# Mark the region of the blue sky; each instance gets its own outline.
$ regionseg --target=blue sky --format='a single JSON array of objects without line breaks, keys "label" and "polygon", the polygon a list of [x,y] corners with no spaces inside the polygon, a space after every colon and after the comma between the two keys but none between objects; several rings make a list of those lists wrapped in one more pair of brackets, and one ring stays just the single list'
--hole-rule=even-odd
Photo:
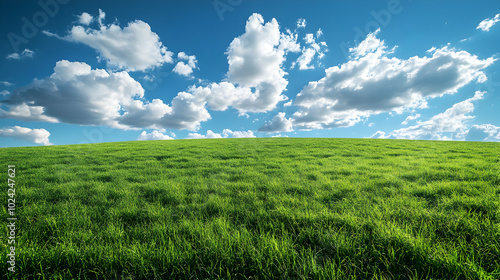
[{"label": "blue sky", "polygon": [[422,1],[400,0],[376,1],[264,1],[252,0],[160,1],[88,1],[62,0],[20,1],[8,0],[0,3],[0,108],[0,147],[72,144],[135,140],[252,137],[326,137],[488,141],[499,141],[500,77],[499,55],[500,35],[500,1]]}]

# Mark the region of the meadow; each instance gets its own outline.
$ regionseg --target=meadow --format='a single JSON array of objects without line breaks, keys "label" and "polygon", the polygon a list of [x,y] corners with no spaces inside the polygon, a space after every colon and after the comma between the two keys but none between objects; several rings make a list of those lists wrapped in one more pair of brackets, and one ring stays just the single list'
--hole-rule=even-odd
[{"label": "meadow", "polygon": [[[500,279],[500,143],[355,139],[258,138],[123,142],[81,145],[10,148],[0,148],[2,182],[7,190],[7,165],[16,165],[16,273],[8,272],[7,255],[9,251],[6,234],[0,235],[1,253],[0,278],[5,279]],[[7,217],[7,191],[2,196],[1,216],[4,234]]]}]

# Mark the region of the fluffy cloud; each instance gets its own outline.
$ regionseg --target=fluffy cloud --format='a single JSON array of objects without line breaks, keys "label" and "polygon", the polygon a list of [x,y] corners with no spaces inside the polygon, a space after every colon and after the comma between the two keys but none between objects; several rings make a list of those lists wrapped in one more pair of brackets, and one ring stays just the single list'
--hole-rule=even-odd
[{"label": "fluffy cloud", "polygon": [[153,99],[151,102],[147,101],[143,102],[142,100],[131,100],[129,104],[126,107],[126,112],[122,115],[118,116],[116,119],[119,124],[126,127],[134,128],[161,128],[161,126],[157,125],[158,121],[166,115],[172,115],[173,111],[172,107],[169,106],[159,99]]},{"label": "fluffy cloud", "polygon": [[389,138],[402,139],[445,140],[464,140],[469,130],[468,127],[468,122],[475,117],[468,115],[474,111],[474,106],[473,101],[479,100],[483,98],[484,92],[477,91],[473,97],[461,102],[455,104],[444,112],[434,116],[430,119],[428,121],[420,122],[416,125],[396,130],[388,134],[381,131],[379,131],[372,136],[372,138]]},{"label": "fluffy cloud", "polygon": [[124,107],[125,111],[124,114],[116,118],[118,124],[127,128],[157,128],[177,129],[181,130],[183,129],[195,131],[201,127],[201,123],[212,118],[206,108],[206,101],[188,92],[181,92],[172,100],[171,105],[164,104],[162,100],[155,99],[151,102],[139,100],[135,100],[128,106]]},{"label": "fluffy cloud", "polygon": [[187,137],[187,139],[198,139],[219,138],[255,138],[255,136],[252,131],[248,130],[249,131],[234,131],[234,132],[228,129],[224,129],[222,133],[223,134],[214,133],[213,131],[209,130],[207,131],[206,135],[204,135],[196,133],[190,133]]},{"label": "fluffy cloud", "polygon": [[148,133],[145,131],[142,132],[138,138],[138,140],[172,140],[175,138],[169,137],[171,136],[166,135],[161,132],[157,130],[155,130],[150,133]]},{"label": "fluffy cloud", "polygon": [[374,114],[395,111],[399,113],[410,108],[421,108],[426,106],[426,99],[454,93],[459,89],[474,80],[480,83],[484,82],[488,79],[481,70],[492,64],[496,59],[490,58],[482,60],[465,51],[458,51],[449,47],[435,48],[428,50],[432,57],[414,57],[404,60],[389,56],[395,49],[388,50],[384,42],[377,38],[379,30],[368,35],[366,39],[356,47],[350,49],[351,58],[347,63],[326,69],[326,76],[318,81],[313,81],[303,88],[294,101],[294,105],[299,106],[300,110],[294,114],[294,124],[302,129],[317,129],[344,126],[351,126]]},{"label": "fluffy cloud", "polygon": [[10,109],[7,111],[0,109],[0,118],[11,118],[20,120],[25,121],[44,121],[54,123],[58,122],[57,118],[51,117],[44,114],[44,107],[38,106],[29,105],[25,103],[17,104],[13,104],[8,100],[4,101],[1,103],[10,104],[6,106]]},{"label": "fluffy cloud", "polygon": [[[297,35],[289,31],[281,33],[277,22],[274,18],[269,22],[265,23],[261,15],[253,14],[246,22],[245,33],[233,40],[227,50],[228,64],[227,80],[217,83],[211,83],[205,86],[193,86],[186,92],[180,93],[184,99],[178,97],[177,101],[189,99],[190,105],[187,111],[177,111],[178,114],[183,114],[188,119],[188,111],[196,116],[194,118],[203,122],[211,118],[205,107],[206,104],[211,110],[220,111],[226,110],[230,107],[237,109],[242,116],[249,112],[264,112],[274,109],[279,102],[288,99],[282,93],[286,88],[288,82],[284,77],[287,73],[281,68],[288,52],[300,51],[300,46],[296,43]],[[196,66],[196,57],[187,55],[181,52],[178,56],[180,61],[173,70],[182,75],[190,75]],[[168,125],[168,121],[164,120],[163,125]],[[193,126],[194,130],[200,126]]]},{"label": "fluffy cloud", "polygon": [[315,69],[314,65],[311,64],[314,58],[322,59],[325,55],[324,53],[328,51],[326,42],[323,41],[318,43],[315,41],[323,34],[321,28],[316,32],[316,36],[311,33],[306,34],[304,40],[306,45],[302,49],[302,53],[300,57],[292,65],[292,69],[297,64],[299,65],[299,69],[302,70]]},{"label": "fluffy cloud", "polygon": [[297,28],[305,28],[307,23],[306,24],[306,20],[302,18],[299,18],[297,21]]},{"label": "fluffy cloud", "polygon": [[280,112],[268,122],[267,122],[257,131],[262,132],[276,133],[281,132],[289,132],[293,131],[293,121],[291,118],[287,119],[284,112]]},{"label": "fluffy cloud", "polygon": [[[296,33],[280,33],[278,22],[274,19],[265,24],[261,15],[255,14],[248,19],[244,34],[234,39],[227,50],[229,68],[226,81],[210,84],[204,87],[192,87],[186,92],[181,92],[167,105],[161,99],[143,100],[144,88],[126,72],[111,72],[100,69],[92,70],[89,65],[79,62],[59,61],[50,77],[35,81],[25,87],[15,90],[3,103],[8,109],[0,108],[0,118],[15,118],[25,120],[59,122],[86,125],[105,125],[122,129],[159,129],[163,128],[176,129],[198,130],[201,123],[211,118],[207,108],[222,111],[231,106],[243,114],[247,112],[264,112],[275,108],[277,103],[287,99],[282,93],[288,84],[282,65],[287,52],[296,51],[300,49],[296,43]],[[96,48],[112,65],[129,70],[141,70],[156,66],[170,59],[163,60],[153,54],[161,53],[162,45],[146,23],[139,21],[133,22],[123,29],[114,24],[105,26],[102,22],[106,16],[101,10],[98,20],[101,30],[94,30],[75,25],[63,39],[85,43]],[[190,68],[196,68],[196,57],[178,53],[178,59]],[[149,60],[142,55],[154,55],[157,59]],[[185,74],[189,73],[179,68],[175,71]],[[241,135],[252,136],[235,132],[234,137]],[[148,48],[153,44],[157,48]],[[48,35],[59,36],[46,32]]]},{"label": "fluffy cloud", "polygon": [[254,88],[255,90],[252,94],[243,98],[238,98],[238,109],[242,112],[264,112],[275,108],[278,102],[288,99],[282,94],[289,82],[284,78],[286,74],[282,68],[282,63],[284,62],[286,49],[280,47],[282,35],[279,30],[279,25],[275,18],[265,24],[263,17],[259,14],[253,14],[247,21],[244,34],[234,39],[227,50],[229,67],[227,75],[229,82],[245,88]]},{"label": "fluffy cloud", "polygon": [[298,34],[289,30],[290,29],[286,29],[286,32],[281,34],[280,42],[278,48],[285,51],[285,55],[289,52],[300,52],[301,48],[300,43],[297,42],[298,38]]},{"label": "fluffy cloud", "polygon": [[6,56],[7,59],[11,59],[18,60],[26,58],[33,58],[33,57],[35,53],[34,51],[28,49],[24,49],[21,53],[22,54],[17,53],[13,53]]},{"label": "fluffy cloud", "polygon": [[223,82],[219,83],[213,83],[207,86],[193,87],[189,90],[198,98],[206,101],[211,109],[217,111],[222,111],[226,110],[230,106],[239,109],[244,112],[246,108],[245,105],[246,101],[250,99],[254,96],[250,88],[240,87],[228,82]]},{"label": "fluffy cloud", "polygon": [[78,16],[78,22],[81,24],[85,25],[89,25],[93,20],[93,16],[88,13],[85,12]]},{"label": "fluffy cloud", "polygon": [[253,132],[249,130],[247,131],[234,131],[234,132],[228,129],[224,129],[222,133],[223,138],[253,138],[257,137],[253,134]]},{"label": "fluffy cloud", "polygon": [[252,14],[246,24],[245,33],[233,40],[227,51],[229,68],[227,74],[227,80],[202,87],[194,87],[190,90],[196,97],[206,100],[212,110],[225,110],[230,106],[238,110],[241,115],[251,112],[264,112],[274,109],[278,103],[288,99],[283,93],[289,83],[285,78],[286,72],[281,68],[288,52],[300,51],[300,47],[296,42],[296,34],[290,32],[280,33],[278,22],[274,19],[266,23],[260,14]]},{"label": "fluffy cloud", "polygon": [[180,75],[188,77],[193,71],[193,68],[187,64],[181,61],[179,62],[178,62],[172,71]]},{"label": "fluffy cloud", "polygon": [[[55,34],[45,31],[45,34],[69,41],[73,42],[82,43],[93,48],[99,53],[100,59],[106,60],[108,64],[121,70],[134,71],[142,71],[162,66],[165,63],[173,63],[173,53],[167,50],[160,40],[159,36],[151,30],[149,24],[139,20],[129,22],[127,26],[123,28],[116,24],[103,25],[103,21],[106,14],[100,10],[99,21],[100,29],[94,29],[78,25],[72,27],[66,36],[61,37]],[[80,17],[80,23],[83,17],[83,13]]]},{"label": "fluffy cloud", "polygon": [[196,133],[192,133],[188,134],[187,139],[205,139],[209,138],[211,139],[218,138],[222,138],[221,134],[214,133],[213,131],[209,130],[208,130],[206,134],[207,135],[204,135]]},{"label": "fluffy cloud", "polygon": [[92,70],[90,66],[84,63],[63,60],[56,63],[53,74],[49,77],[40,80],[36,79],[28,86],[15,90],[1,103],[8,107],[8,110],[0,109],[0,118],[12,118],[29,121],[37,121],[60,122],[84,125],[105,125],[116,128],[125,129],[151,128],[155,129],[164,128],[197,130],[202,122],[211,118],[205,107],[207,101],[197,98],[188,92],[181,92],[173,99],[170,106],[157,99],[150,101],[143,100],[144,88],[126,72],[111,73],[101,69]]},{"label": "fluffy cloud", "polygon": [[51,145],[49,138],[50,134],[47,130],[43,129],[33,129],[17,126],[13,126],[15,127],[3,128],[0,129],[0,137],[11,137],[22,140],[38,144]]},{"label": "fluffy cloud", "polygon": [[[283,33],[280,30],[278,22],[274,19],[266,23],[260,14],[252,14],[247,21],[244,33],[233,40],[227,50],[228,67],[227,80],[220,82],[198,87],[194,86],[188,90],[192,100],[201,104],[206,103],[211,110],[220,111],[226,110],[230,107],[237,109],[242,116],[249,112],[264,112],[274,109],[278,103],[288,99],[282,94],[289,82],[285,79],[286,72],[281,68],[288,52],[300,52],[300,46],[297,42],[297,35],[289,30]],[[179,59],[188,61],[187,66],[191,62],[191,67],[196,66],[195,57],[180,53]]]},{"label": "fluffy cloud", "polygon": [[193,73],[193,69],[195,69],[197,63],[196,56],[192,55],[193,56],[189,56],[183,52],[178,53],[178,59],[181,60],[176,65],[172,71],[180,75],[188,77],[189,76]]},{"label": "fluffy cloud", "polygon": [[171,105],[172,111],[158,120],[158,126],[166,128],[179,129],[185,129],[195,131],[201,127],[200,123],[211,119],[211,117],[205,106],[206,101],[186,92],[181,92],[172,100]]},{"label": "fluffy cloud", "polygon": [[10,117],[26,120],[33,120],[59,122],[86,125],[106,124],[115,127],[119,125],[113,120],[118,117],[123,106],[131,105],[133,99],[142,97],[144,92],[143,87],[125,72],[109,73],[103,69],[91,70],[90,66],[84,63],[63,60],[56,63],[53,74],[49,77],[40,80],[36,79],[28,86],[15,90],[4,103],[10,107],[9,113],[4,111],[0,116],[4,118]]},{"label": "fluffy cloud", "polygon": [[466,142],[467,141],[486,141],[499,142],[500,140],[500,127],[495,126],[490,124],[483,124],[481,125],[474,125],[470,128],[465,137]]},{"label": "fluffy cloud", "polygon": [[496,24],[496,23],[500,21],[500,14],[496,14],[494,18],[490,19],[489,18],[484,20],[480,22],[476,29],[480,29],[488,32],[492,26]]}]

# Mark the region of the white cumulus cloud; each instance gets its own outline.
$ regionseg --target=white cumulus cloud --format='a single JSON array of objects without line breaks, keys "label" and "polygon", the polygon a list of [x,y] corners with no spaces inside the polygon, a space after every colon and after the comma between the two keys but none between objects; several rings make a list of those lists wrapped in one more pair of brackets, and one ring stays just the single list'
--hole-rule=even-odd
[{"label": "white cumulus cloud", "polygon": [[255,136],[252,131],[248,130],[249,131],[233,131],[225,128],[221,134],[217,133],[215,133],[209,129],[205,135],[197,133],[192,133],[188,134],[187,139],[206,139],[213,138],[211,139],[218,138],[255,138]]},{"label": "white cumulus cloud", "polygon": [[[105,125],[122,129],[185,129],[195,131],[200,128],[201,123],[211,118],[207,108],[221,112],[229,107],[237,109],[241,115],[251,112],[264,112],[274,109],[278,102],[288,99],[283,93],[288,83],[282,65],[287,53],[299,50],[296,40],[296,34],[291,32],[281,33],[278,22],[274,19],[266,23],[260,14],[253,14],[248,20],[243,34],[235,38],[227,49],[228,65],[227,80],[198,87],[193,86],[184,92],[179,92],[169,105],[158,99],[144,100],[144,88],[126,72],[112,72],[100,69],[92,70],[89,65],[79,62],[59,61],[54,69],[54,74],[49,77],[35,81],[28,86],[15,90],[3,104],[0,113],[0,118],[14,118],[26,120],[60,122],[87,125]],[[141,58],[144,54],[153,55],[163,48],[158,36],[151,32],[149,25],[140,21],[134,21],[123,29],[115,24],[103,25],[105,14],[101,10],[98,19],[101,28],[97,30],[81,26],[73,26],[69,33],[61,39],[85,43],[95,47],[111,65],[128,70],[143,70],[158,64],[152,63],[140,64],[149,60]],[[192,70],[177,68],[177,72],[188,75],[197,65],[196,57],[180,52],[177,59]],[[142,53],[143,48],[149,46],[152,40],[157,48]],[[51,36],[60,37],[49,32],[44,32]],[[139,32],[144,38],[137,38]]]},{"label": "white cumulus cloud", "polygon": [[[185,129],[195,131],[200,128],[201,123],[211,118],[207,109],[223,111],[231,107],[237,109],[241,115],[251,112],[264,112],[274,109],[278,103],[288,99],[283,93],[288,83],[283,66],[287,53],[300,51],[296,33],[289,30],[282,32],[275,18],[266,23],[260,14],[251,15],[246,24],[244,33],[233,40],[227,49],[228,67],[227,78],[220,82],[197,87],[192,85],[187,91],[179,92],[169,104],[160,99],[145,100],[143,87],[126,72],[113,72],[117,69],[134,70],[144,70],[172,61],[172,54],[166,50],[156,34],[152,32],[148,24],[138,20],[131,22],[123,28],[116,24],[104,25],[105,13],[100,9],[98,17],[90,17],[83,13],[79,17],[80,25],[73,26],[64,37],[45,31],[47,35],[65,40],[83,43],[95,48],[99,53],[115,70],[92,69],[88,64],[81,62],[58,61],[51,77],[34,80],[31,84],[15,90],[1,103],[0,118],[13,118],[30,121],[58,122],[85,125],[104,125],[121,129]],[[177,56],[178,64],[174,71],[182,75],[190,75],[197,66],[196,56],[180,52]],[[98,29],[90,28],[87,24],[100,24]],[[147,81],[155,78],[151,75],[145,75],[143,79]],[[252,136],[242,132],[234,132],[235,137],[241,135]]]},{"label": "white cumulus cloud", "polygon": [[81,24],[85,25],[89,25],[93,20],[93,16],[86,12],[84,12],[79,16],[78,17],[78,22]]},{"label": "white cumulus cloud", "polygon": [[223,138],[221,135],[222,134],[215,133],[211,130],[208,130],[206,133],[206,135],[204,135],[197,133],[192,133],[188,134],[187,139],[206,139]]},{"label": "white cumulus cloud", "polygon": [[289,132],[293,131],[293,121],[291,118],[287,119],[284,112],[280,112],[274,117],[269,121],[264,124],[258,131],[261,132],[275,133],[282,132]]},{"label": "white cumulus cloud", "polygon": [[253,132],[249,130],[247,131],[232,131],[228,129],[224,129],[222,133],[222,136],[225,138],[253,138],[257,137],[253,134]]},{"label": "white cumulus cloud", "polygon": [[163,134],[163,133],[157,130],[155,130],[150,133],[148,133],[145,131],[142,132],[138,138],[138,140],[172,140],[175,139],[171,137],[171,136]]},{"label": "white cumulus cloud", "polygon": [[189,76],[193,73],[193,69],[197,68],[196,64],[197,64],[196,56],[192,55],[191,57],[183,52],[178,53],[178,59],[181,60],[176,65],[172,71],[180,75],[188,77]]},{"label": "white cumulus cloud", "polygon": [[301,107],[293,116],[295,125],[302,129],[316,129],[347,126],[351,126],[374,114],[394,111],[400,113],[409,108],[425,108],[427,99],[454,93],[459,89],[473,81],[482,83],[487,80],[486,76],[481,70],[491,65],[496,60],[491,57],[483,60],[465,51],[456,50],[447,46],[429,50],[430,56],[419,57],[415,56],[406,60],[388,56],[393,53],[394,48],[388,49],[384,42],[376,37],[379,30],[369,34],[366,39],[356,47],[350,49],[351,57],[349,61],[339,66],[335,66],[325,70],[325,77],[317,81],[309,82],[295,98],[294,105]]},{"label": "white cumulus cloud", "polygon": [[207,101],[197,98],[188,92],[180,92],[172,101],[170,105],[165,104],[161,99],[143,100],[144,90],[140,83],[131,78],[127,72],[110,72],[100,69],[92,70],[88,64],[80,62],[71,62],[64,60],[57,62],[52,75],[43,79],[35,79],[30,85],[14,90],[1,104],[8,108],[0,109],[0,118],[12,118],[29,121],[38,121],[59,122],[84,125],[105,125],[119,129],[161,128],[197,130],[202,122],[211,118],[205,107]]},{"label": "white cumulus cloud", "polygon": [[[120,70],[135,71],[143,71],[161,66],[165,63],[173,63],[173,53],[167,50],[156,33],[152,31],[150,25],[140,20],[130,21],[126,27],[121,27],[115,23],[107,25],[103,24],[105,13],[100,10],[99,21],[100,29],[94,29],[80,25],[74,26],[70,29],[67,35],[62,37],[47,31],[43,32],[47,35],[73,42],[82,43],[91,47],[99,53],[99,58],[105,60],[110,65]],[[82,19],[80,16],[80,23]]]},{"label": "white cumulus cloud", "polygon": [[43,129],[33,129],[17,126],[13,126],[15,127],[0,128],[0,137],[11,137],[22,140],[38,144],[51,145],[49,138],[50,134],[47,130]]},{"label": "white cumulus cloud", "polygon": [[299,18],[297,21],[297,28],[305,28],[307,23],[306,24],[306,20],[302,18]]},{"label": "white cumulus cloud", "polygon": [[206,100],[211,109],[220,111],[225,110],[229,107],[233,107],[239,111],[240,115],[244,115],[248,112],[264,112],[274,109],[279,102],[287,100],[286,96],[282,94],[286,89],[288,82],[285,77],[287,73],[283,70],[282,65],[286,58],[286,53],[301,50],[296,41],[296,35],[288,31],[281,33],[278,22],[274,19],[266,23],[260,14],[252,14],[246,24],[245,33],[235,38],[231,43],[227,51],[229,65],[227,75],[227,80],[219,83],[213,83],[203,87],[194,87],[189,90],[197,97]]},{"label": "white cumulus cloud", "polygon": [[284,76],[286,74],[282,68],[282,64],[285,59],[285,50],[279,47],[282,39],[278,23],[275,18],[265,24],[263,17],[259,14],[253,14],[247,21],[244,34],[234,39],[227,50],[229,67],[227,75],[229,82],[247,88],[254,88],[254,92],[249,96],[245,96],[244,100],[238,97],[238,109],[242,112],[263,112],[275,108],[277,103],[287,99],[282,93],[285,89],[288,83]]},{"label": "white cumulus cloud", "polygon": [[3,103],[11,108],[8,112],[4,111],[0,114],[2,118],[11,117],[25,120],[54,121],[85,125],[96,125],[100,124],[118,127],[114,119],[119,116],[122,106],[130,105],[133,99],[142,97],[144,93],[143,87],[125,72],[111,73],[101,69],[91,70],[90,66],[84,63],[63,60],[57,62],[52,75],[44,79],[36,79],[29,85],[13,91],[8,100]]}]

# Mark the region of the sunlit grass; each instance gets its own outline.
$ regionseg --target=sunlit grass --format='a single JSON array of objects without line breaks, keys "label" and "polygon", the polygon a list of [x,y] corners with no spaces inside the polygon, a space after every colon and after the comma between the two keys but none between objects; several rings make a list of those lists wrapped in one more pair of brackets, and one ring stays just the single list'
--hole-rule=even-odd
[{"label": "sunlit grass", "polygon": [[[104,144],[0,149],[4,180],[8,165],[16,164],[17,214],[18,219],[16,274],[7,273],[7,235],[1,235],[2,278],[11,279],[283,279],[500,279],[500,143],[486,143],[350,139],[302,139],[270,138],[125,142]],[[5,222],[8,215],[4,206],[1,217]]]}]

